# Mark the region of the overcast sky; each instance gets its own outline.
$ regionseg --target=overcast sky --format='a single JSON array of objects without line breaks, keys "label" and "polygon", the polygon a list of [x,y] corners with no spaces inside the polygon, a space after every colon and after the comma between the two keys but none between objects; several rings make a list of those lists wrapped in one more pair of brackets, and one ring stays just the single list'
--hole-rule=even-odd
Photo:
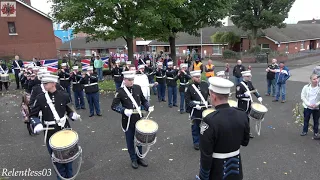
[{"label": "overcast sky", "polygon": [[[311,20],[312,18],[319,19],[320,17],[320,9],[319,11],[320,4],[320,0],[296,0],[289,13],[289,18],[287,18],[285,22],[290,23],[295,23],[300,20]],[[33,6],[38,9],[45,13],[49,13],[50,11],[51,3],[47,3],[47,0],[31,0],[32,6]]]}]

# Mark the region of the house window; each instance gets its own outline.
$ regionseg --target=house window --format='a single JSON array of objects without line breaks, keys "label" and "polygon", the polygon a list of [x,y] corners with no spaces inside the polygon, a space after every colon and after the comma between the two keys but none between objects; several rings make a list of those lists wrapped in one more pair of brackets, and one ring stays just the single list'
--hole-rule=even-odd
[{"label": "house window", "polygon": [[178,56],[179,52],[179,47],[176,47],[176,53]]},{"label": "house window", "polygon": [[213,48],[213,54],[216,55],[221,55],[222,53],[222,46],[216,45],[214,45]]},{"label": "house window", "polygon": [[169,52],[169,46],[164,46],[164,52]]},{"label": "house window", "polygon": [[270,48],[269,44],[261,44],[261,49],[270,49]]},{"label": "house window", "polygon": [[156,46],[152,46],[152,52],[156,52]]},{"label": "house window", "polygon": [[92,56],[90,48],[89,51],[87,48],[85,51],[85,56]]},{"label": "house window", "polygon": [[286,46],[285,51],[288,52],[289,52],[289,44],[286,44]]},{"label": "house window", "polygon": [[15,24],[15,22],[8,22],[9,35],[16,35],[17,34]]},{"label": "house window", "polygon": [[304,42],[301,42],[300,50],[305,50],[304,47]]}]

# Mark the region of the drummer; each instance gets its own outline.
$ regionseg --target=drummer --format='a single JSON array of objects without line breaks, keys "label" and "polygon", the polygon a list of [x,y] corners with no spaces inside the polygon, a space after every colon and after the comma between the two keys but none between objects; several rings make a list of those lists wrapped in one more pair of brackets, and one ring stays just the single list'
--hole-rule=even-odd
[{"label": "drummer", "polygon": [[215,112],[211,113],[204,118],[201,124],[200,139],[200,149],[201,153],[200,162],[200,171],[198,179],[205,180],[239,180],[243,179],[242,166],[240,154],[240,146],[247,146],[249,142],[249,137],[250,127],[248,123],[248,116],[241,109],[230,107],[228,103],[228,97],[231,88],[234,84],[229,80],[217,77],[212,77],[209,79],[210,87],[210,99],[216,110]]},{"label": "drummer", "polygon": [[189,116],[192,121],[192,127],[191,125],[193,141],[194,148],[195,150],[199,150],[199,145],[200,127],[200,123],[202,119],[202,111],[206,109],[208,107],[208,103],[207,101],[209,94],[208,83],[204,81],[201,81],[201,70],[197,70],[195,71],[191,71],[190,74],[192,78],[193,83],[189,85],[185,94],[185,99],[187,107],[187,112],[191,114]]},{"label": "drummer", "polygon": [[[236,97],[238,100],[238,108],[242,109],[243,110],[248,114],[250,113],[251,108],[251,104],[253,101],[252,96],[250,91],[256,90],[252,84],[251,80],[252,74],[251,76],[251,71],[243,71],[241,72],[243,79],[236,87]],[[259,99],[257,100],[261,103],[262,102],[262,98],[258,92],[254,92],[254,95]],[[254,138],[254,135],[253,137],[251,133],[250,135],[250,138]]]},{"label": "drummer", "polygon": [[[138,120],[142,118],[140,107],[143,104],[144,108],[150,112],[154,110],[154,107],[150,107],[150,106],[147,100],[144,96],[140,86],[133,83],[135,76],[136,71],[124,71],[122,73],[124,77],[124,86],[118,89],[116,93],[111,106],[112,110],[122,114],[122,129],[125,133],[128,152],[130,156],[131,160],[131,164],[132,168],[137,169],[139,165],[146,167],[149,165],[144,159],[140,159],[137,155],[135,151],[134,137],[135,133],[135,125]],[[140,145],[138,148],[141,154],[142,152],[142,148]]]},{"label": "drummer", "polygon": [[[46,144],[51,157],[52,150],[49,144],[49,140],[52,135],[56,132],[68,127],[69,123],[68,124],[67,116],[73,120],[80,120],[80,115],[70,109],[67,105],[70,101],[67,94],[64,92],[56,89],[56,85],[59,77],[54,75],[46,74],[41,79],[41,81],[44,85],[44,87],[48,94],[50,99],[46,99],[45,92],[37,96],[34,104],[31,109],[30,116],[31,124],[33,124],[35,134],[40,132],[44,129],[42,123],[36,124],[34,122],[41,122],[38,118],[40,110],[42,111],[44,124],[54,128],[54,130],[48,130],[47,135]],[[66,178],[70,178],[73,176],[72,171],[72,162],[65,164],[54,163],[62,177]],[[48,100],[53,102],[55,108],[52,111],[49,107]],[[59,123],[54,116],[56,112],[60,118]],[[56,178],[60,179],[59,177]]]},{"label": "drummer", "polygon": [[[7,74],[8,70],[6,64],[2,61],[4,60],[0,60],[1,66],[0,70],[0,74]],[[0,91],[2,91],[2,86],[4,86],[7,91],[8,89],[8,82],[2,82],[1,78],[0,80]]]}]

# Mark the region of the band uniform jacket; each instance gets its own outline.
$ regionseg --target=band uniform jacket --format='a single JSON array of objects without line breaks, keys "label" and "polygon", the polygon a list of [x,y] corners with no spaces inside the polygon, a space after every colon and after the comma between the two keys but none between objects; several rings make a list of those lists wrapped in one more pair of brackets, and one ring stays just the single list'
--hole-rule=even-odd
[{"label": "band uniform jacket", "polygon": [[[24,65],[22,60],[13,60],[12,65],[12,71],[14,68],[14,73],[16,74],[20,73],[20,71],[19,67],[20,66],[21,69],[22,67],[23,69]],[[19,65],[18,67],[18,63]]]},{"label": "band uniform jacket", "polygon": [[181,72],[180,71],[180,76],[179,74],[178,78],[180,81],[179,92],[186,92],[187,87],[189,83],[189,81],[191,78],[190,73],[189,71],[185,71],[185,73]]},{"label": "band uniform jacket", "polygon": [[123,80],[122,74],[123,68],[119,67],[116,66],[116,67],[112,69],[111,74],[112,72],[112,76],[115,82],[121,83]]},{"label": "band uniform jacket", "polygon": [[[43,93],[41,86],[41,84],[38,84],[36,85],[32,88],[31,93],[29,104],[29,107],[32,107],[35,101],[37,96]],[[64,91],[64,89],[60,84],[56,83],[56,89],[62,92],[65,92],[66,93],[66,91]],[[69,95],[68,98],[69,100]]]},{"label": "band uniform jacket", "polygon": [[162,69],[159,69],[159,67],[156,71],[155,75],[156,77],[156,82],[158,82],[160,84],[165,84],[166,80],[165,82],[166,74],[166,70]]},{"label": "band uniform jacket", "polygon": [[28,82],[28,88],[27,89],[30,94],[31,92],[33,87],[37,85],[41,84],[41,82],[38,78],[37,75],[34,80],[31,80],[31,78]]},{"label": "band uniform jacket", "polygon": [[[111,108],[112,110],[122,114],[122,129],[125,130],[128,122],[128,118],[124,113],[125,109],[130,109],[135,110],[137,107],[134,107],[133,103],[123,88],[122,86],[116,93],[112,103]],[[140,86],[134,84],[132,87],[128,87],[129,92],[131,93],[136,102],[139,107],[138,106],[139,109],[141,105],[143,105],[145,109],[149,109],[150,106],[147,100],[144,96],[143,94]],[[141,119],[138,113],[136,113],[131,115],[130,121],[130,125],[128,125],[132,128],[135,128],[135,125],[137,121]]]},{"label": "band uniform jacket", "polygon": [[169,68],[166,70],[166,78],[167,86],[177,86],[177,81],[176,83],[177,79],[178,81],[177,70]]},{"label": "band uniform jacket", "polygon": [[70,85],[70,81],[71,81],[70,77],[70,73],[69,69],[64,69],[64,71],[63,73],[60,69],[60,72],[58,74],[61,86],[65,88],[69,87]]},{"label": "band uniform jacket", "polygon": [[[3,71],[7,71],[7,67],[6,64],[1,64],[2,69]],[[0,70],[0,74],[4,74],[5,73]]]},{"label": "band uniform jacket", "polygon": [[[87,73],[84,78],[81,79],[80,83],[84,85],[85,85],[85,94],[86,93],[95,93],[99,91],[98,81],[97,74],[93,73],[95,74],[90,74],[90,77]],[[86,85],[93,84],[91,83],[95,83],[97,85],[93,85],[89,87],[86,87]]]},{"label": "band uniform jacket", "polygon": [[[244,81],[243,81],[237,85],[236,88],[236,97],[238,101],[238,108],[239,108],[249,113],[251,109],[251,103],[250,97],[246,97],[244,93],[248,90],[243,86],[242,82],[244,82],[247,86],[250,92],[251,91],[256,89],[253,86],[251,81],[246,82]],[[260,97],[259,93],[256,92],[254,93],[257,98],[259,98]],[[252,97],[252,94],[251,95]]]},{"label": "band uniform jacket", "polygon": [[[193,114],[191,114],[192,112],[192,110],[198,103],[200,106],[205,104],[202,101],[200,97],[194,88],[193,88],[192,84],[189,84],[187,90],[185,94],[185,98],[186,104],[187,105],[186,112],[190,113],[191,119],[196,119],[194,118],[200,119],[198,118],[202,119],[202,111],[206,108],[202,108],[201,110],[194,109],[193,111]],[[201,81],[200,84],[193,83],[195,84],[195,85],[199,90],[206,101],[209,95],[208,83],[204,81]]]},{"label": "band uniform jacket", "polygon": [[[34,118],[38,118],[40,110],[41,112],[42,110],[42,114],[43,120],[42,118],[43,123],[46,121],[55,121],[53,114],[48,104],[44,93],[37,95],[34,104],[31,109],[30,116],[29,116],[31,121],[33,117]],[[72,115],[72,110],[66,105],[71,102],[70,101],[67,93],[58,90],[53,93],[48,93],[51,100],[52,100],[56,110],[60,118],[65,117],[63,116],[67,113],[68,117]],[[48,133],[47,138],[47,142],[54,133],[62,129],[61,128],[61,127],[56,124],[55,125],[51,125],[48,127],[54,127],[54,130],[49,130]],[[70,128],[70,124],[69,123],[66,119],[65,128]]]},{"label": "band uniform jacket", "polygon": [[156,73],[155,68],[154,68],[151,66],[146,66],[145,68],[145,72],[148,77],[149,82],[150,81],[153,80]]},{"label": "band uniform jacket", "polygon": [[243,179],[242,168],[240,153],[235,153],[236,155],[229,157],[223,159],[223,157],[217,157],[215,153],[219,153],[224,154],[234,152],[240,149],[240,146],[247,146],[249,142],[250,137],[249,133],[250,131],[250,127],[248,121],[248,117],[246,113],[242,110],[237,108],[231,107],[227,104],[222,104],[215,107],[216,111],[206,116],[200,126],[200,150],[201,154],[200,163],[201,170],[200,171],[200,180],[239,180]]},{"label": "band uniform jacket", "polygon": [[72,90],[75,92],[82,91],[83,89],[82,84],[81,86],[80,81],[82,78],[81,73],[79,70],[77,73],[73,72],[71,73],[70,77],[73,87],[72,85]]}]

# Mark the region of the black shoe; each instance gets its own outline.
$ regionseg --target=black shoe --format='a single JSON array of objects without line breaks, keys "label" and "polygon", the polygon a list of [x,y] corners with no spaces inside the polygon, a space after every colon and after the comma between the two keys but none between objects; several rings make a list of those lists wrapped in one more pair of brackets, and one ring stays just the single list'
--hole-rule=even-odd
[{"label": "black shoe", "polygon": [[166,102],[166,100],[162,100],[162,102]]},{"label": "black shoe", "polygon": [[277,102],[279,101],[275,99],[271,102]]},{"label": "black shoe", "polygon": [[194,148],[195,150],[199,150],[199,144],[194,144]]},{"label": "black shoe", "polygon": [[317,134],[319,133],[314,133],[313,139],[316,140],[320,139],[319,135]]},{"label": "black shoe", "polygon": [[82,107],[80,108],[85,110],[87,108],[84,107]]},{"label": "black shoe", "polygon": [[178,105],[174,105],[172,106],[178,107]]},{"label": "black shoe", "polygon": [[307,132],[303,132],[299,135],[302,136],[306,136],[307,134]]},{"label": "black shoe", "polygon": [[143,166],[144,167],[148,167],[148,163],[143,159],[138,159],[138,161],[137,161],[139,165]]},{"label": "black shoe", "polygon": [[90,115],[89,116],[89,117],[93,117],[95,115],[92,114]]},{"label": "black shoe", "polygon": [[167,107],[171,108],[174,106],[170,105]]},{"label": "black shoe", "polygon": [[138,169],[138,164],[136,160],[134,162],[133,160],[131,164],[132,168],[137,169]]},{"label": "black shoe", "polygon": [[250,133],[250,138],[254,138],[255,137],[251,134],[253,133]]},{"label": "black shoe", "polygon": [[80,108],[76,108],[76,110],[80,110]]},{"label": "black shoe", "polygon": [[180,114],[184,114],[184,111],[180,111]]},{"label": "black shoe", "polygon": [[97,116],[102,116],[102,114],[97,114]]}]

